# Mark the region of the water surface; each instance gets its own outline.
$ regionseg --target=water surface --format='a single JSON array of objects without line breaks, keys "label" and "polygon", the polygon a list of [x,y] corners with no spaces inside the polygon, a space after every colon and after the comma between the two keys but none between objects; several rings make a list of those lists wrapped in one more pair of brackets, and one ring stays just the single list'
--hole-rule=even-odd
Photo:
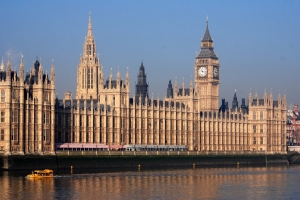
[{"label": "water surface", "polygon": [[258,167],[236,168],[211,168],[189,169],[156,170],[117,172],[76,172],[75,169],[71,175],[69,171],[61,172],[52,179],[26,179],[25,175],[31,172],[0,172],[0,183],[1,187],[0,194],[1,199],[87,199],[182,199],[186,200],[191,199],[300,199],[300,193],[299,187],[300,179],[300,166],[292,166],[290,167]]}]

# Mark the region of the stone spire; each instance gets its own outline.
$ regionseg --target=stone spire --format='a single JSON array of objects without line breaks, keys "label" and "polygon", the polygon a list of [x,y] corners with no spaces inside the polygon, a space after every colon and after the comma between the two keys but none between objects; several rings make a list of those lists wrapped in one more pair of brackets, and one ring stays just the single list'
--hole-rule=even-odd
[{"label": "stone spire", "polygon": [[40,63],[38,71],[38,83],[41,84],[43,83],[43,72],[42,61],[40,58]]},{"label": "stone spire", "polygon": [[11,65],[10,58],[10,54],[8,54],[8,58],[6,72],[6,80],[11,81]]},{"label": "stone spire", "polygon": [[11,65],[10,58],[10,54],[8,54],[7,68],[8,71],[8,69],[11,70]]},{"label": "stone spire", "polygon": [[94,40],[94,38],[92,32],[92,28],[91,13],[89,13],[88,29],[87,36],[85,38],[84,49],[83,58],[87,57],[88,56],[93,58],[94,59],[90,59],[94,62],[99,59],[96,56],[96,46]]},{"label": "stone spire", "polygon": [[126,88],[129,93],[130,91],[130,76],[128,71],[128,67],[127,66],[126,79]]},{"label": "stone spire", "polygon": [[177,96],[178,94],[178,86],[177,77],[175,77],[174,91],[175,92],[174,96]]},{"label": "stone spire", "polygon": [[121,77],[119,68],[118,66],[117,79],[117,85],[116,86],[117,88],[121,86],[119,85],[122,83],[120,83],[121,81]]},{"label": "stone spire", "polygon": [[24,79],[24,68],[23,59],[23,55],[21,56],[20,67],[20,81],[22,85],[24,82],[23,83]]},{"label": "stone spire", "polygon": [[51,81],[51,84],[55,85],[55,71],[54,64],[54,60],[52,59],[51,73],[51,79],[50,77]]},{"label": "stone spire", "polygon": [[248,96],[248,102],[249,100],[248,105],[251,106],[252,106],[252,101],[253,101],[252,97],[252,93],[250,88],[250,92]]},{"label": "stone spire", "polygon": [[87,38],[88,37],[92,37],[92,24],[91,15],[91,11],[89,14],[88,30]]},{"label": "stone spire", "polygon": [[4,71],[4,67],[3,56],[2,58],[2,62],[0,66],[0,72],[3,72]]}]

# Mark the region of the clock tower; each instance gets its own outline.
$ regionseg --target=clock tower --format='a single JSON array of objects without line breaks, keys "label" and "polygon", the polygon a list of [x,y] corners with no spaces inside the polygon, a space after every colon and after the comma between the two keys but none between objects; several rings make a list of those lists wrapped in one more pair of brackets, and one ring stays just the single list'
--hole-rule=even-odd
[{"label": "clock tower", "polygon": [[194,66],[195,88],[195,108],[199,111],[218,111],[219,107],[219,89],[220,67],[218,58],[214,52],[213,41],[210,35],[208,27],[208,18],[206,24],[206,29],[203,37],[201,41],[201,52],[197,55]]}]

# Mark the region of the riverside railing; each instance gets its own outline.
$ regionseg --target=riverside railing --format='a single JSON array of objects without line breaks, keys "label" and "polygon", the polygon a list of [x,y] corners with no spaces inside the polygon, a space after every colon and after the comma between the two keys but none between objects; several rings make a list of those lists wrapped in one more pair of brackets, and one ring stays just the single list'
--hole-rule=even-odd
[{"label": "riverside railing", "polygon": [[283,154],[287,154],[287,152],[277,152],[255,151],[56,151],[57,156],[58,155],[86,155],[93,156],[91,155],[108,156],[169,156],[183,156],[212,155],[210,156],[217,155],[264,155]]}]

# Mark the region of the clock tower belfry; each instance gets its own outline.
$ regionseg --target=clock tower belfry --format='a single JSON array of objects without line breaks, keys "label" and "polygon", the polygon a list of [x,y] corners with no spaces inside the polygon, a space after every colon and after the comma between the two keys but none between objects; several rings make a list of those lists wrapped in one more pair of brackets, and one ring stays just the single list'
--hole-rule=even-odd
[{"label": "clock tower belfry", "polygon": [[208,18],[206,24],[206,29],[203,37],[201,41],[201,52],[197,55],[194,66],[195,88],[195,108],[199,111],[217,111],[219,108],[219,89],[220,67],[218,58],[214,52],[213,41],[212,37],[210,35],[208,27]]}]

